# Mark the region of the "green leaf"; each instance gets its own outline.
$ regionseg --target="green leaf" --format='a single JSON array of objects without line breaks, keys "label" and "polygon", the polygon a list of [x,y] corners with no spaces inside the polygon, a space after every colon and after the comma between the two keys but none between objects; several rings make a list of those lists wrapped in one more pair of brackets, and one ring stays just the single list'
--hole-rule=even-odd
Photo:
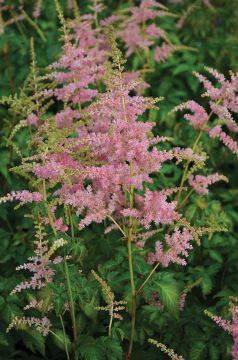
[{"label": "green leaf", "polygon": [[201,284],[202,292],[204,296],[210,293],[212,289],[212,280],[209,276],[205,275],[204,274]]},{"label": "green leaf", "polygon": [[156,274],[153,279],[153,289],[158,292],[160,301],[165,307],[170,314],[171,315],[177,318],[178,318],[179,310],[178,301],[179,303],[179,291],[178,287],[177,282],[173,277],[173,275],[168,273],[164,273],[160,274]]},{"label": "green leaf", "polygon": [[210,360],[219,360],[220,358],[220,353],[219,349],[217,345],[211,344],[209,347],[209,356]]},{"label": "green leaf", "polygon": [[70,339],[69,338],[67,334],[64,335],[64,332],[61,330],[55,330],[55,331],[51,333],[53,337],[55,343],[57,347],[58,347],[63,350],[65,350],[65,342],[67,345],[68,349],[70,349],[71,345]]},{"label": "green leaf", "polygon": [[189,354],[189,359],[192,360],[201,360],[205,359],[204,355],[204,351],[206,347],[206,344],[203,342],[197,342],[192,344],[192,347]]},{"label": "green leaf", "polygon": [[21,332],[21,337],[23,341],[25,346],[34,353],[38,351],[44,356],[45,354],[45,338],[39,331],[30,329],[23,332]]},{"label": "green leaf", "polygon": [[134,257],[134,261],[133,265],[134,269],[134,272],[143,275],[147,275],[149,272],[151,268],[152,267],[148,265],[143,257],[137,255],[137,256]]},{"label": "green leaf", "polygon": [[108,337],[100,337],[99,341],[97,342],[101,343],[104,349],[105,355],[105,359],[112,360],[110,359],[117,360],[121,360],[123,355],[122,348],[119,342],[115,339]]},{"label": "green leaf", "polygon": [[100,342],[96,341],[93,337],[85,335],[81,335],[80,338],[79,351],[82,358],[82,360],[105,360],[105,355],[103,346]]},{"label": "green leaf", "polygon": [[219,252],[215,250],[210,250],[209,252],[209,256],[212,257],[210,258],[220,263],[223,263],[223,259]]}]

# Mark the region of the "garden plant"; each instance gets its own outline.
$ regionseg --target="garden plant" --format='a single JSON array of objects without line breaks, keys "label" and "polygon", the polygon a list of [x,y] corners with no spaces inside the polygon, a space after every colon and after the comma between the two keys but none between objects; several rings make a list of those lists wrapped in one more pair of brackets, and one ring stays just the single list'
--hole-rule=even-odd
[{"label": "garden plant", "polygon": [[200,360],[238,359],[238,225],[237,202],[238,113],[237,32],[238,7],[236,0],[170,0],[166,1],[146,0],[91,0],[85,1],[65,0],[1,0],[0,5],[1,94],[0,105],[0,233],[1,237],[0,258],[0,359],[133,360],[173,359]]}]

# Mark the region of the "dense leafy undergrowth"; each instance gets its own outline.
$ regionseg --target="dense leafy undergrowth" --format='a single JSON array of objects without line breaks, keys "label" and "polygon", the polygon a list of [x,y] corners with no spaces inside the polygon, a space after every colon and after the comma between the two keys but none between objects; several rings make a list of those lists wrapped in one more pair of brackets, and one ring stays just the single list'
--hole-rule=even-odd
[{"label": "dense leafy undergrowth", "polygon": [[238,104],[237,47],[237,5],[235,0],[133,1],[46,1],[0,1],[1,98],[0,155],[0,317],[0,359],[84,359],[88,360],[115,359],[176,359],[199,360],[238,359],[237,279],[238,261],[237,164],[238,146],[236,141]]}]

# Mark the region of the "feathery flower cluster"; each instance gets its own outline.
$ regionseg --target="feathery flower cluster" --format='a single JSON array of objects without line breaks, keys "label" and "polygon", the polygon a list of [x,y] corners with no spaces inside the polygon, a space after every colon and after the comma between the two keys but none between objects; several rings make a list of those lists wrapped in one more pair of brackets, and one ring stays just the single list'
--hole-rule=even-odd
[{"label": "feathery flower cluster", "polygon": [[237,93],[238,89],[238,74],[230,72],[230,80],[226,80],[223,74],[218,73],[215,69],[209,68],[205,69],[215,78],[218,83],[218,87],[214,86],[211,81],[207,79],[203,74],[195,73],[196,76],[203,85],[205,89],[203,96],[207,96],[210,98],[209,103],[211,111],[209,115],[207,113],[205,109],[194,101],[188,101],[175,107],[173,111],[188,109],[194,114],[185,114],[184,118],[189,121],[194,128],[203,130],[208,133],[211,138],[218,137],[234,154],[238,155],[238,143],[224,131],[222,129],[221,125],[210,126],[212,115],[216,115],[219,122],[226,126],[229,131],[234,133],[238,133],[238,126],[234,119],[234,115],[238,113],[238,97]]},{"label": "feathery flower cluster", "polygon": [[101,278],[94,270],[91,270],[91,272],[94,277],[99,283],[101,287],[103,293],[105,297],[106,303],[107,301],[107,306],[104,306],[96,307],[97,310],[108,311],[111,317],[117,319],[122,320],[123,318],[119,312],[120,311],[124,310],[127,303],[127,302],[122,300],[120,301],[115,301],[115,296],[110,287],[106,282],[106,281]]},{"label": "feathery flower cluster", "polygon": [[41,318],[33,317],[26,317],[18,318],[20,317],[15,317],[12,321],[8,327],[6,331],[8,332],[14,327],[19,328],[30,327],[34,326],[36,330],[40,332],[43,336],[47,336],[49,332],[51,325],[51,324],[50,320],[46,317]]},{"label": "feathery flower cluster", "polygon": [[181,231],[177,229],[172,235],[165,235],[165,242],[169,249],[165,251],[161,242],[162,241],[156,241],[155,246],[155,253],[149,253],[147,259],[148,263],[152,264],[158,262],[164,266],[164,268],[168,266],[170,262],[176,263],[180,265],[186,265],[186,260],[180,257],[181,255],[187,257],[188,257],[188,250],[192,249],[192,245],[190,243],[191,240],[193,240],[193,237],[187,229],[184,229]]},{"label": "feathery flower cluster", "polygon": [[208,186],[213,184],[219,181],[228,181],[227,177],[224,176],[217,173],[207,176],[198,175],[194,176],[192,174],[189,178],[189,183],[192,188],[198,193],[203,195],[207,195],[209,191],[208,188]]},{"label": "feathery flower cluster", "polygon": [[148,338],[148,342],[154,345],[158,348],[163,352],[169,356],[172,360],[184,360],[184,358],[183,357],[176,354],[173,349],[168,348],[167,346],[162,343],[159,342],[155,340],[150,338],[149,340]]},{"label": "feathery flower cluster", "polygon": [[141,49],[147,53],[152,45],[153,46],[156,40],[163,39],[162,45],[155,48],[154,59],[159,63],[165,61],[178,47],[174,45],[170,45],[168,42],[168,37],[165,31],[159,27],[153,22],[152,24],[151,21],[154,21],[158,18],[164,16],[169,16],[171,15],[166,7],[160,3],[153,0],[142,0],[139,6],[132,7],[129,11],[130,13],[124,21],[122,30],[118,31],[118,36],[125,42],[127,50],[126,55],[129,56],[133,53]]},{"label": "feathery flower cluster", "polygon": [[[71,101],[74,103],[80,103],[92,100],[97,95],[98,91],[95,89],[88,88],[90,84],[94,84],[97,80],[100,73],[100,67],[95,63],[95,59],[82,48],[78,46],[74,46],[70,41],[67,41],[63,49],[63,54],[59,60],[59,61],[51,65],[51,68],[56,70],[51,74],[59,84],[64,84],[63,87],[54,89],[54,95],[60,100],[66,101]],[[65,116],[67,116],[66,112]]]},{"label": "feathery flower cluster", "polygon": [[[146,109],[153,106],[153,101],[139,96],[131,96],[129,93],[134,84],[124,85],[122,77],[118,75],[112,79],[111,88],[107,93],[101,96],[97,102],[85,110],[91,115],[93,121],[85,126],[81,126],[77,129],[79,137],[83,137],[90,150],[91,156],[101,166],[85,166],[83,171],[76,178],[77,183],[72,186],[63,185],[55,194],[63,199],[64,203],[76,208],[77,215],[86,214],[79,224],[81,228],[93,222],[101,222],[109,215],[122,216],[126,217],[131,216],[136,217],[144,227],[149,228],[152,222],[159,223],[171,223],[179,217],[175,210],[176,204],[167,202],[167,195],[162,192],[152,192],[147,189],[144,196],[137,195],[135,199],[139,209],[127,209],[124,205],[124,192],[132,186],[136,190],[142,190],[144,182],[153,182],[149,174],[159,170],[163,162],[173,158],[173,153],[169,151],[159,151],[154,146],[150,151],[149,148],[155,143],[167,138],[150,138],[148,134],[152,131],[153,123],[138,122],[137,117],[143,113]],[[84,187],[85,180],[90,180],[91,185]]]},{"label": "feathery flower cluster", "polygon": [[[143,49],[144,51],[148,51],[153,42],[152,42],[150,37],[157,37],[165,34],[154,23],[152,28],[150,24],[149,30],[143,32],[141,24],[145,24],[149,20],[153,20],[158,17],[164,16],[166,8],[162,5],[154,1],[142,0],[138,7],[133,7],[129,9],[130,14],[125,21],[123,25],[123,29],[119,31],[118,35],[123,39],[126,45],[127,49],[126,55],[129,56],[138,49]],[[163,11],[160,10],[163,9]]]},{"label": "feathery flower cluster", "polygon": [[[103,8],[102,4],[88,7],[94,13],[88,13],[73,21],[72,23],[73,35],[82,50],[91,57],[91,55],[97,65],[105,63],[110,53],[105,34],[106,26],[114,25],[116,37],[125,44],[126,50],[126,56],[128,57],[141,50],[147,53],[151,47],[155,47],[156,51],[155,60],[159,62],[163,61],[169,57],[172,53],[181,47],[172,44],[168,39],[168,35],[164,30],[157,26],[156,18],[172,15],[165,6],[158,2],[153,0],[142,0],[138,6],[129,7],[123,15],[111,15],[99,21],[97,16],[101,15]],[[158,40],[163,41],[161,46],[156,47]]]},{"label": "feathery flower cluster", "polygon": [[67,242],[63,239],[57,239],[54,243],[49,249],[48,241],[35,241],[36,245],[35,254],[36,255],[29,258],[29,262],[24,264],[17,267],[16,270],[22,270],[20,269],[28,270],[33,273],[33,275],[30,281],[23,282],[19,284],[12,290],[11,294],[16,294],[14,293],[20,292],[25,289],[40,289],[46,286],[46,284],[52,282],[55,272],[52,267],[52,265],[59,264],[64,260],[61,256],[57,256],[52,259],[51,258],[59,247],[61,247]]},{"label": "feathery flower cluster", "polygon": [[17,200],[15,201],[20,201],[20,203],[25,204],[25,203],[40,202],[43,200],[42,194],[41,194],[38,192],[31,192],[27,190],[22,190],[24,191],[13,191],[5,196],[0,198],[0,203],[11,202]]},{"label": "feathery flower cluster", "polygon": [[154,53],[154,59],[159,63],[164,62],[176,49],[176,47],[169,44],[164,43],[160,46],[157,46]]},{"label": "feathery flower cluster", "polygon": [[173,109],[173,113],[175,111],[187,109],[193,112],[193,114],[186,114],[185,113],[184,118],[190,122],[191,126],[192,126],[196,129],[200,129],[208,119],[208,115],[204,108],[193,100],[191,100],[177,106]]},{"label": "feathery flower cluster", "polygon": [[[232,350],[231,355],[232,353],[233,360],[238,360],[238,307],[232,300],[230,303],[230,311],[232,316],[232,320],[226,320],[219,316],[217,316],[213,314],[209,311],[205,310],[205,314],[211,318],[217,325],[221,327],[230,334],[233,338],[233,343]],[[233,299],[237,302],[237,298]]]}]

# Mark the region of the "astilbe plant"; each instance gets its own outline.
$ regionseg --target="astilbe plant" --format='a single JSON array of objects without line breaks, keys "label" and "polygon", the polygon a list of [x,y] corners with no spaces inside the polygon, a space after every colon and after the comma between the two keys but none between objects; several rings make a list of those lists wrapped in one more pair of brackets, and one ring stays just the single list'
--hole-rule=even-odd
[{"label": "astilbe plant", "polygon": [[[221,140],[236,153],[236,147],[232,139],[217,125],[208,127],[214,113],[232,131],[237,131],[231,112],[236,112],[237,101],[236,94],[237,80],[233,73],[230,83],[213,70],[209,70],[220,81],[221,89],[214,88],[203,76],[198,75],[211,99],[210,106],[212,111],[209,116],[205,109],[191,100],[175,109],[190,108],[195,115],[187,114],[186,118],[199,132],[192,148],[181,148],[170,145],[171,138],[153,135],[154,123],[147,121],[147,110],[156,109],[156,104],[159,100],[137,94],[140,81],[125,70],[125,62],[113,35],[113,29],[101,30],[119,18],[106,18],[99,28],[91,25],[98,22],[98,14],[102,9],[98,3],[93,8],[94,14],[84,15],[74,33],[70,32],[58,3],[56,1],[63,30],[64,49],[59,60],[50,66],[50,74],[41,77],[36,69],[34,55],[31,75],[32,83],[27,81],[26,92],[33,86],[28,97],[23,90],[21,96],[3,100],[18,114],[26,118],[15,127],[9,142],[13,144],[14,135],[24,127],[29,128],[29,155],[24,157],[16,148],[22,162],[14,171],[26,177],[29,182],[29,190],[15,191],[2,198],[1,202],[17,200],[22,204],[35,203],[47,235],[53,233],[54,241],[49,245],[47,240],[37,239],[35,254],[26,265],[20,265],[19,269],[28,269],[34,273],[31,280],[16,285],[13,294],[27,288],[38,289],[47,286],[58,275],[52,266],[62,262],[64,266],[68,303],[73,330],[75,359],[79,356],[76,346],[80,337],[72,282],[68,261],[73,262],[73,257],[54,257],[55,251],[66,243],[65,238],[72,243],[76,241],[75,232],[80,234],[94,223],[105,224],[105,233],[113,232],[121,234],[121,243],[127,250],[130,290],[130,297],[115,301],[116,284],[110,286],[93,269],[92,274],[101,286],[107,306],[95,306],[97,310],[109,311],[110,320],[108,335],[113,337],[113,319],[121,320],[120,310],[130,312],[130,330],[124,334],[129,344],[126,357],[131,359],[136,327],[136,315],[143,298],[143,293],[158,268],[167,267],[172,263],[185,266],[190,252],[203,234],[227,229],[220,225],[197,227],[189,223],[183,212],[183,208],[194,190],[200,195],[207,195],[209,185],[227,178],[217,173],[206,176],[192,174],[205,167],[206,155],[198,146],[203,131],[214,137],[214,130]],[[165,33],[153,23],[145,27],[146,22],[167,14],[167,9],[157,2],[144,0],[139,7],[130,8],[123,26],[129,23],[132,28],[118,30],[117,36],[125,39],[128,57],[138,46],[147,52],[150,45],[149,37],[159,36],[166,39]],[[181,182],[173,188],[156,189],[153,174],[160,174],[163,164],[168,161],[179,165],[182,161],[186,162]],[[48,333],[50,324],[48,318],[24,317],[13,319],[9,327],[34,326],[44,334]],[[135,273],[135,251],[140,251],[143,265],[150,270],[142,281]],[[183,359],[163,344],[150,338],[150,342],[175,359]],[[36,300],[26,306],[26,310],[36,307],[40,308],[41,303]],[[59,111],[53,115],[49,110],[53,102],[57,104]],[[136,32],[136,43],[132,43],[127,31]],[[189,288],[185,290],[180,300],[181,311]],[[160,59],[168,56],[167,45],[163,45],[166,56],[155,51]],[[181,201],[182,193],[188,191],[184,186],[186,179],[191,188]],[[69,359],[69,350],[65,341],[65,351]],[[27,105],[21,107],[22,97]],[[90,283],[90,272],[85,277]],[[65,331],[62,315],[61,322]],[[160,299],[153,295],[159,303]]]}]

